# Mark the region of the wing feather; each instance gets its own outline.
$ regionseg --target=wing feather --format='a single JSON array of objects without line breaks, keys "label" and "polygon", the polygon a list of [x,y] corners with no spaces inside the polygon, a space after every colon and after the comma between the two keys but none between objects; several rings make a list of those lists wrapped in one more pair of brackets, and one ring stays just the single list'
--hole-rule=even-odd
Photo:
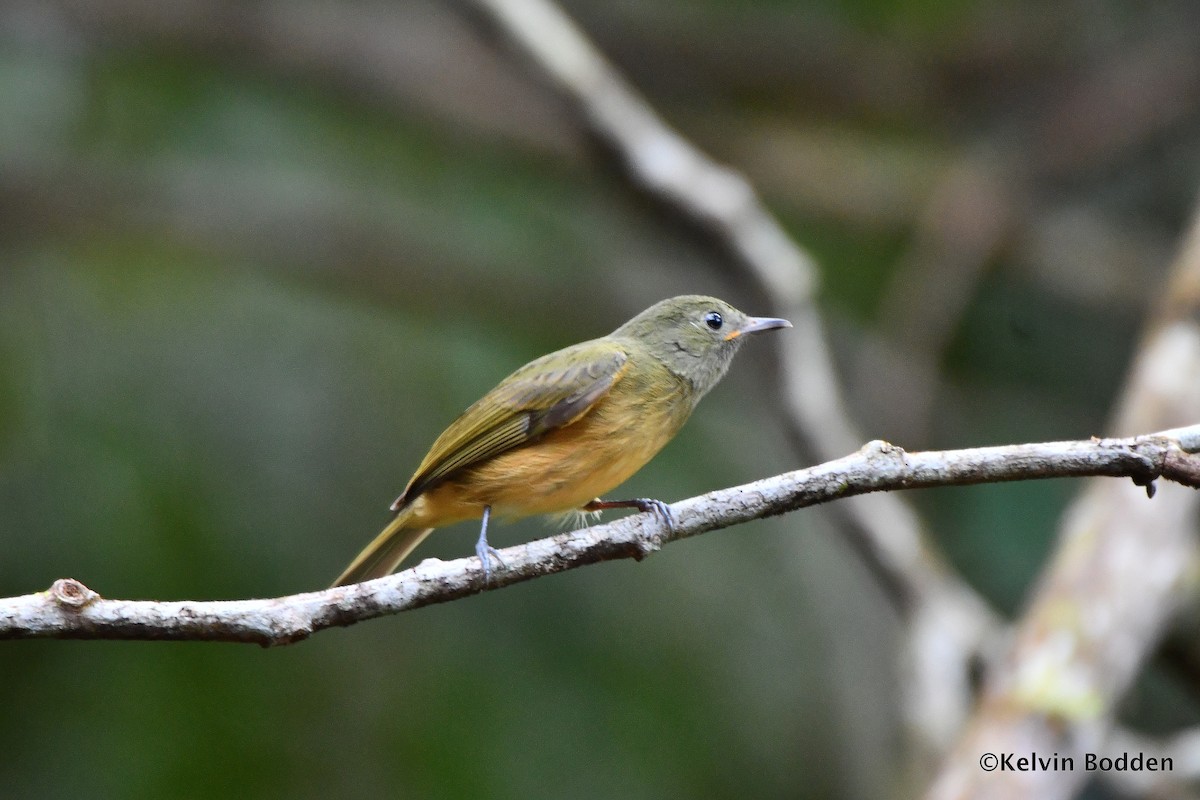
[{"label": "wing feather", "polygon": [[403,493],[392,506],[395,511],[429,488],[457,471],[532,441],[550,431],[571,424],[581,418],[618,382],[625,371],[628,357],[624,349],[614,342],[601,339],[575,345],[539,358],[516,371],[452,422],[433,445]]}]

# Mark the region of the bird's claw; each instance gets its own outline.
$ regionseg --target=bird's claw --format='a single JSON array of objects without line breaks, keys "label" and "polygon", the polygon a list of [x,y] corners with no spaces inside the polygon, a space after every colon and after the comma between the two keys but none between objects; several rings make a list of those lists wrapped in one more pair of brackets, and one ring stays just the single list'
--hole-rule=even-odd
[{"label": "bird's claw", "polygon": [[674,532],[676,521],[673,513],[669,505],[662,501],[650,498],[639,498],[634,501],[636,509],[644,513],[652,513],[666,525],[669,531]]},{"label": "bird's claw", "polygon": [[481,563],[485,584],[490,583],[491,569],[491,559],[495,558],[502,569],[506,566],[498,551],[487,542],[487,530],[491,512],[491,506],[484,506],[482,513],[482,518],[480,534],[475,546],[475,552]]},{"label": "bird's claw", "polygon": [[475,549],[475,554],[480,560],[484,576],[485,584],[490,583],[491,569],[491,561],[493,557],[501,569],[506,568],[506,564],[501,557],[497,549],[489,545],[486,539],[482,539],[477,542]]},{"label": "bird's claw", "polygon": [[597,497],[582,507],[585,512],[595,512],[613,508],[634,508],[643,513],[652,513],[667,526],[669,531],[674,532],[676,523],[675,518],[668,504],[662,501],[651,498],[639,498],[628,500],[604,501]]}]

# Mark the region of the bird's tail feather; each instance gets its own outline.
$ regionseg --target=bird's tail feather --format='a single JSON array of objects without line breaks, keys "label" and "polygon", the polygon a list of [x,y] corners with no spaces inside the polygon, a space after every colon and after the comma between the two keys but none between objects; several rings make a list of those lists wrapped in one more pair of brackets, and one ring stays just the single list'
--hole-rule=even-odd
[{"label": "bird's tail feather", "polygon": [[407,515],[401,512],[354,560],[336,580],[332,586],[342,586],[385,576],[393,572],[406,557],[432,532],[433,528],[406,528]]}]

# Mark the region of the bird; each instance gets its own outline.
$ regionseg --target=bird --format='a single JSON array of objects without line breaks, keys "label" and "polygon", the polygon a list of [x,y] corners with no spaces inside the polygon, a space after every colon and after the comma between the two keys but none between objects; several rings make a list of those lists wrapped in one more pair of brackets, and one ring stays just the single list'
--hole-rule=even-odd
[{"label": "bird", "polygon": [[332,584],[342,586],[388,575],[435,529],[473,518],[483,520],[475,550],[487,581],[491,576],[491,557],[504,564],[486,539],[489,519],[627,508],[658,512],[671,524],[666,504],[647,498],[605,501],[600,499],[643,467],[678,433],[703,396],[720,381],[747,335],[792,326],[786,319],[748,316],[722,299],[700,295],[685,295],[661,300],[608,334],[544,355],[517,369],[455,419],[436,440],[391,508],[394,517]]}]

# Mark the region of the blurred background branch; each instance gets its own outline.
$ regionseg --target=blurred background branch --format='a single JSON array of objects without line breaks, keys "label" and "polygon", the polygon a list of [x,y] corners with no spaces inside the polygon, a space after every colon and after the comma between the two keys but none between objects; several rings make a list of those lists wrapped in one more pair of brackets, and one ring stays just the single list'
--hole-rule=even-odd
[{"label": "blurred background branch", "polygon": [[[1067,798],[1075,795],[1087,774],[1082,771],[985,772],[977,767],[981,752],[1053,752],[1073,756],[1095,751],[1110,735],[1115,709],[1160,641],[1180,607],[1198,600],[1195,577],[1197,512],[1200,495],[1177,486],[1166,487],[1153,504],[1144,503],[1135,489],[1092,483],[1064,513],[1058,548],[1046,567],[1029,608],[1017,628],[1007,655],[987,677],[982,703],[929,795],[934,798]],[[1194,420],[1200,403],[1200,215],[1196,217],[1177,261],[1157,314],[1151,321],[1121,397],[1112,428],[1127,432],[1141,425],[1175,425]]]}]

